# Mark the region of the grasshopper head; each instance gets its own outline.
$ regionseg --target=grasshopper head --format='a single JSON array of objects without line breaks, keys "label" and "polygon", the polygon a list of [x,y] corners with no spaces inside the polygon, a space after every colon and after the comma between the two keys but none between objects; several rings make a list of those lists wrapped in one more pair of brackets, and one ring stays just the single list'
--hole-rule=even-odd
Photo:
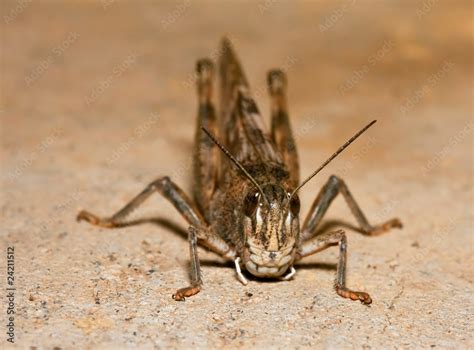
[{"label": "grasshopper head", "polygon": [[299,198],[295,194],[290,200],[290,194],[281,186],[277,184],[269,184],[262,188],[264,197],[258,190],[252,189],[246,194],[243,205],[244,216],[243,221],[243,227],[246,247],[242,259],[247,270],[254,275],[260,277],[278,277],[284,274],[293,261],[295,253],[295,245],[299,236],[299,215],[300,205]]},{"label": "grasshopper head", "polygon": [[221,144],[215,138],[205,127],[201,128],[223,152],[241,171],[253,184],[254,188],[248,191],[245,195],[243,203],[243,213],[242,228],[245,247],[241,258],[247,270],[255,276],[266,277],[279,277],[290,267],[294,260],[295,254],[295,246],[299,239],[299,215],[300,203],[296,193],[349,145],[377,121],[373,120],[355,134],[332,154],[321,166],[289,193],[279,184],[268,184],[262,187],[236,158]]}]

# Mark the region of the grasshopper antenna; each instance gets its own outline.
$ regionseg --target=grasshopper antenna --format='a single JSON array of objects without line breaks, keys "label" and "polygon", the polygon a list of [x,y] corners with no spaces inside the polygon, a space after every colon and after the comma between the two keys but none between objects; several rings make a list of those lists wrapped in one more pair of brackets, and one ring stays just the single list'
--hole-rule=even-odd
[{"label": "grasshopper antenna", "polygon": [[264,193],[262,188],[252,176],[235,157],[209,132],[205,127],[201,126],[201,128],[207,135],[221,150],[243,173],[252,183],[258,190],[267,203],[268,201]]},{"label": "grasshopper antenna", "polygon": [[325,162],[308,177],[299,185],[297,187],[291,194],[290,196],[290,200],[296,192],[300,189],[307,183],[327,165],[335,158],[347,147],[354,141],[362,134],[374,124],[375,124],[377,120],[374,120],[368,124],[354,135],[334,152]]}]

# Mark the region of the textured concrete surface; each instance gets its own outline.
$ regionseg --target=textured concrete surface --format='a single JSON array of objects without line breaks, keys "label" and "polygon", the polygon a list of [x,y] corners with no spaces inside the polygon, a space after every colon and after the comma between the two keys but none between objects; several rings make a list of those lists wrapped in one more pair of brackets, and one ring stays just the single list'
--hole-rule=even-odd
[{"label": "textured concrete surface", "polygon": [[[105,1],[92,3],[2,1],[1,154],[1,233],[0,281],[5,295],[7,245],[15,248],[15,344],[20,348],[102,348],[139,346],[143,348],[432,348],[467,349],[473,346],[473,267],[472,1],[388,1],[302,2],[266,1],[219,4],[188,1],[158,5],[151,2],[126,3]],[[306,186],[301,194],[303,214],[331,172],[343,177],[372,223],[396,216],[403,220],[405,229],[374,238],[364,237],[348,227],[349,251],[348,285],[371,293],[374,303],[369,307],[337,297],[332,287],[335,272],[336,248],[306,259],[290,282],[251,281],[245,288],[236,280],[234,270],[209,252],[201,251],[205,282],[204,291],[182,303],[173,301],[170,294],[187,283],[187,243],[178,233],[186,228],[184,221],[162,198],[152,197],[132,218],[157,218],[161,220],[115,230],[101,229],[73,221],[80,207],[110,215],[157,176],[168,174],[189,192],[191,187],[190,166],[196,109],[193,69],[196,58],[218,55],[218,41],[224,33],[233,39],[262,111],[268,116],[265,70],[280,66],[287,70],[290,84],[289,101],[304,175],[308,174],[349,136],[372,117],[380,123]],[[337,198],[326,219],[344,227],[356,223],[341,198]],[[7,299],[3,298],[0,347],[6,343]]]}]

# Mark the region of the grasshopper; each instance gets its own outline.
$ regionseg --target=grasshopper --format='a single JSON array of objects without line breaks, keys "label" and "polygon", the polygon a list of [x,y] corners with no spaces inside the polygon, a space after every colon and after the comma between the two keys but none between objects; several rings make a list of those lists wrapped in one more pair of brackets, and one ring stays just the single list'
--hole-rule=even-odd
[{"label": "grasshopper", "polygon": [[334,175],[330,177],[314,201],[306,218],[300,227],[300,201],[297,192],[325,166],[375,122],[371,122],[353,136],[304,181],[300,182],[298,157],[287,108],[287,79],[283,70],[271,70],[268,74],[268,88],[271,101],[271,133],[267,132],[255,102],[251,96],[248,83],[229,40],[223,38],[219,66],[221,83],[220,110],[218,115],[213,101],[214,65],[210,59],[202,59],[197,62],[198,127],[195,135],[194,166],[194,191],[192,200],[167,176],[156,179],[120,210],[110,217],[99,217],[87,211],[81,211],[76,218],[98,226],[110,228],[123,226],[127,216],[145,201],[153,193],[158,192],[174,206],[189,224],[188,235],[190,254],[190,285],[175,292],[173,299],[179,301],[199,293],[202,287],[202,277],[197,248],[198,244],[234,263],[238,280],[246,286],[247,282],[244,270],[256,277],[289,280],[295,275],[295,264],[303,258],[335,245],[340,247],[334,288],[340,296],[370,304],[372,300],[368,293],[349,289],[345,282],[347,243],[345,232],[341,229],[321,234],[317,230],[326,211],[337,195],[341,193],[359,224],[361,233],[371,236],[378,235],[392,228],[402,228],[400,220],[395,218],[374,226],[369,223],[343,180]]}]

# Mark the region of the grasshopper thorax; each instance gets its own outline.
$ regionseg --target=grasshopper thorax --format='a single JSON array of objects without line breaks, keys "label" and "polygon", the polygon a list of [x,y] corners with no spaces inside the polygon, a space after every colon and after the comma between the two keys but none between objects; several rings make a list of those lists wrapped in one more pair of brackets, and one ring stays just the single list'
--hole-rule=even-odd
[{"label": "grasshopper thorax", "polygon": [[290,193],[278,184],[269,184],[262,187],[262,192],[252,189],[246,194],[243,204],[243,226],[245,245],[242,261],[248,271],[258,277],[280,277],[291,266],[295,255],[295,245],[298,240],[299,232],[299,213],[300,205],[297,194],[290,198]]}]

